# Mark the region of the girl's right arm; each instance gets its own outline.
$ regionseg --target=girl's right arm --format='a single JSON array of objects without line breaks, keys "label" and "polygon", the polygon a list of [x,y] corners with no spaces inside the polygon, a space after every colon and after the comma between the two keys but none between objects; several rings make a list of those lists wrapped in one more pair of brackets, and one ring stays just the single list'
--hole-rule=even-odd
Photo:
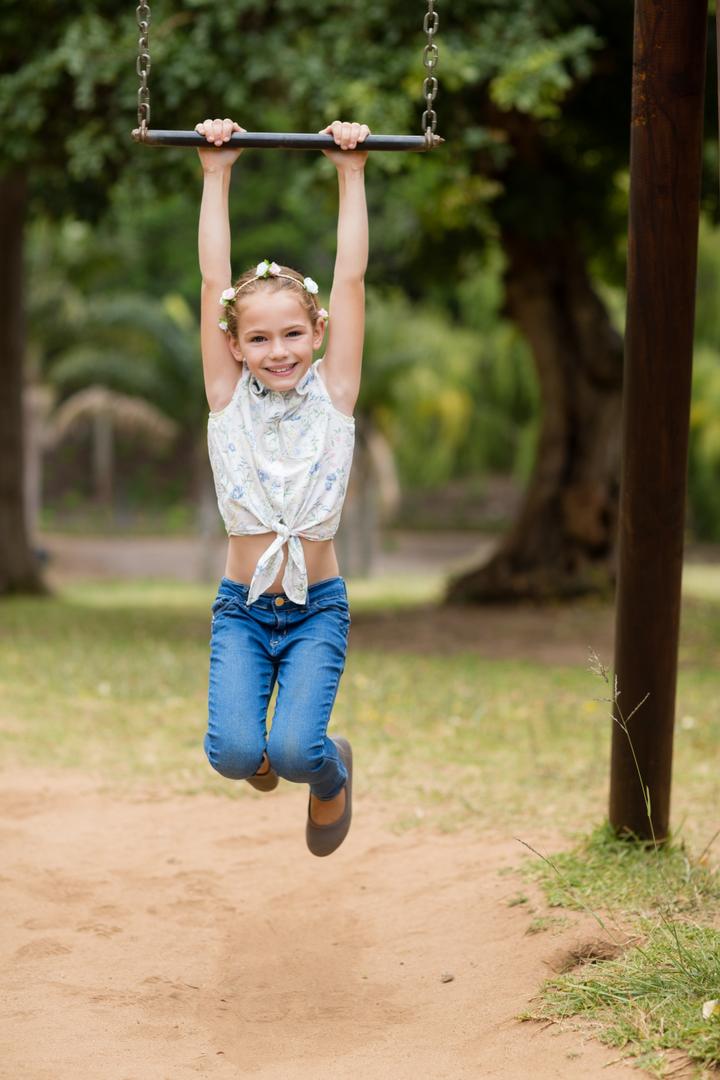
[{"label": "girl's right arm", "polygon": [[[205,390],[210,409],[214,411],[223,407],[231,398],[240,373],[238,363],[230,349],[226,333],[219,328],[218,323],[224,312],[219,296],[231,285],[229,194],[232,166],[242,150],[198,150],[203,168],[203,189],[199,220],[198,251],[202,279],[201,294],[201,345]],[[220,146],[229,139],[233,131],[244,131],[237,123],[227,120],[208,120],[195,126],[196,130],[207,138],[210,145]]]}]

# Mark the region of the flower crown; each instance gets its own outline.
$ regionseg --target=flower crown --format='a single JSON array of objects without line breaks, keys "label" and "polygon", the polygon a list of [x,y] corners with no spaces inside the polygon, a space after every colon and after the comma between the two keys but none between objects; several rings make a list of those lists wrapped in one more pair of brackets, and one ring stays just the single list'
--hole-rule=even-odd
[{"label": "flower crown", "polygon": [[[225,306],[234,303],[239,291],[259,278],[278,277],[283,277],[302,285],[305,291],[313,295],[317,294],[319,290],[317,283],[311,277],[305,277],[302,282],[298,282],[297,278],[283,272],[277,263],[264,260],[256,266],[255,277],[243,283],[236,288],[230,287],[223,292],[219,302]],[[228,331],[228,321],[224,319],[217,323],[222,331]],[[318,308],[318,315],[326,319],[330,318],[325,308]]]}]

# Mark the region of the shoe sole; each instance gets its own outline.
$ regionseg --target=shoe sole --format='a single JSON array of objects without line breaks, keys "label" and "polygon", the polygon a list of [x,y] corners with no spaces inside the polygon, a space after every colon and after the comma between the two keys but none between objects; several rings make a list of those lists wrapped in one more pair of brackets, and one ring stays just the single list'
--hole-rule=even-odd
[{"label": "shoe sole", "polygon": [[279,780],[279,775],[271,769],[268,772],[261,775],[256,774],[251,777],[246,778],[248,783],[257,790],[264,792],[273,790],[278,786]]},{"label": "shoe sole", "polygon": [[310,815],[311,801],[309,796],[306,828],[306,843],[312,854],[321,857],[329,855],[337,849],[346,837],[350,827],[352,816],[352,778],[353,762],[352,749],[348,740],[338,736],[333,739],[347,770],[347,779],[345,787],[346,794],[345,807],[342,815],[337,821],[324,825],[319,825],[313,822]]}]

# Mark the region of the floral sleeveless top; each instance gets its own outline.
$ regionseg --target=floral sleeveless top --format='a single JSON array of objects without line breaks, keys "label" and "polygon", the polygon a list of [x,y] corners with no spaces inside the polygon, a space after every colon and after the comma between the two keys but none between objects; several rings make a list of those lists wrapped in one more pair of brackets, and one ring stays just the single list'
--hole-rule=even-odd
[{"label": "floral sleeveless top", "polygon": [[210,412],[208,420],[208,448],[220,513],[229,536],[275,532],[276,538],[259,557],[250,586],[247,603],[251,604],[272,584],[282,564],[283,549],[287,543],[288,557],[282,583],[285,594],[298,604],[306,603],[308,586],[307,571],[300,536],[312,540],[332,539],[339,525],[351,467],[354,446],[355,420],[335,409],[318,369],[322,359],[316,361],[294,388],[282,392],[270,390],[244,367],[230,402],[220,411]]}]

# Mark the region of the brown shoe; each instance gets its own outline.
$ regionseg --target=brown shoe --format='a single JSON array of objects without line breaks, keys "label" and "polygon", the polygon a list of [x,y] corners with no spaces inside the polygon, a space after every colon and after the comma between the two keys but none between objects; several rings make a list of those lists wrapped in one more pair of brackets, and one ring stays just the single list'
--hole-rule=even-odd
[{"label": "brown shoe", "polygon": [[309,799],[306,829],[306,842],[309,849],[315,856],[325,856],[330,854],[338,848],[345,838],[349,830],[352,816],[352,774],[353,762],[351,745],[347,739],[337,736],[333,740],[347,769],[347,779],[345,787],[345,806],[342,814],[336,821],[329,824],[320,825],[312,821],[311,812],[311,798]]},{"label": "brown shoe", "polygon": [[248,783],[259,791],[267,792],[272,790],[278,786],[279,780],[279,776],[270,766],[268,761],[268,769],[262,774],[257,773],[250,777],[246,778]]}]

